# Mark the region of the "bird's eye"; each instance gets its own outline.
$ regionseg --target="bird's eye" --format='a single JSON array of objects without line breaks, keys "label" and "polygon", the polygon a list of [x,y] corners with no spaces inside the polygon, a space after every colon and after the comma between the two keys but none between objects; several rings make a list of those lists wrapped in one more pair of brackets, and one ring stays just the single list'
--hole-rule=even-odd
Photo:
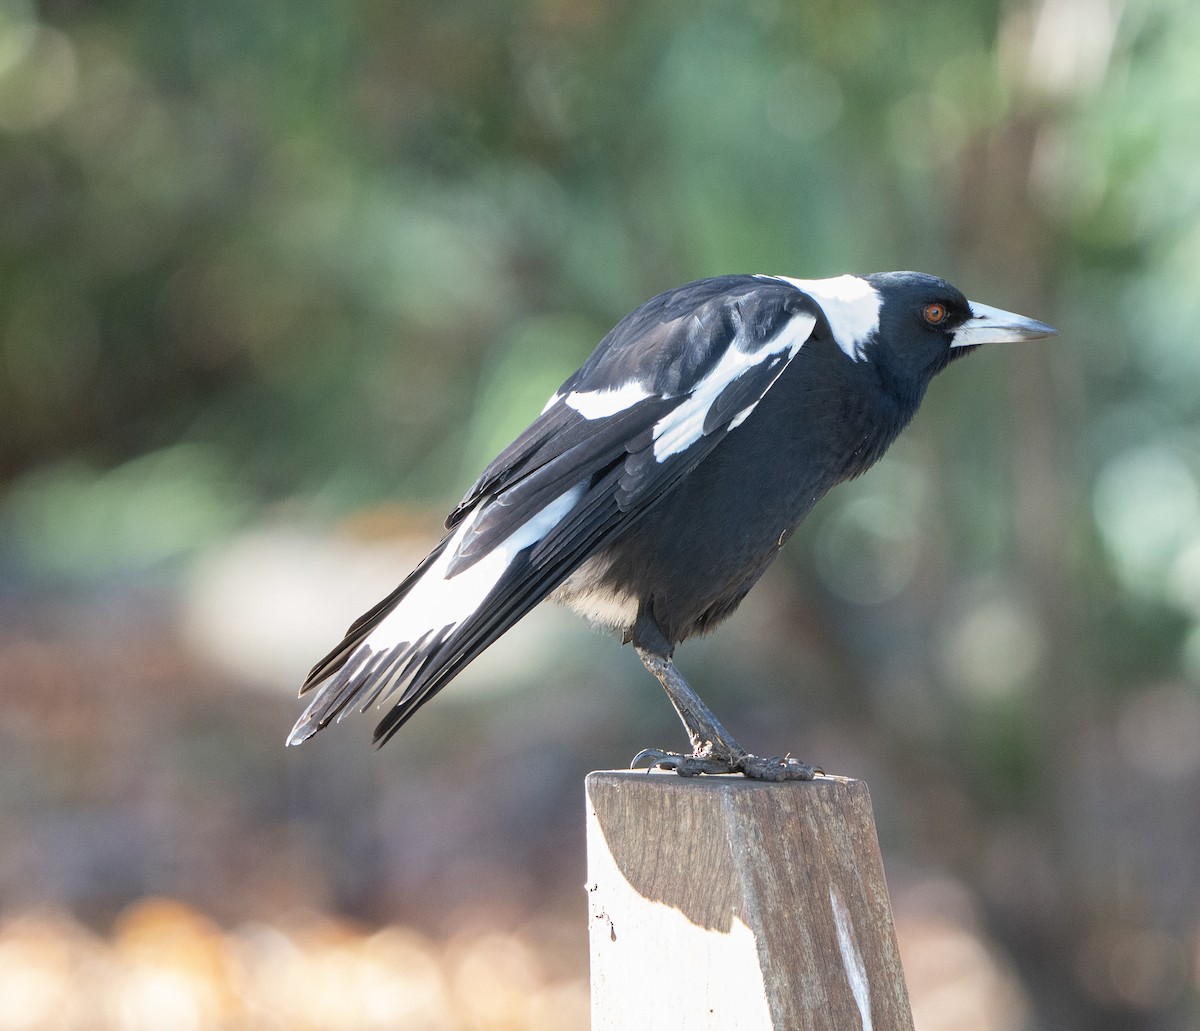
[{"label": "bird's eye", "polygon": [[924,319],[928,324],[936,326],[944,321],[948,313],[945,305],[936,302],[926,305],[922,314]]}]

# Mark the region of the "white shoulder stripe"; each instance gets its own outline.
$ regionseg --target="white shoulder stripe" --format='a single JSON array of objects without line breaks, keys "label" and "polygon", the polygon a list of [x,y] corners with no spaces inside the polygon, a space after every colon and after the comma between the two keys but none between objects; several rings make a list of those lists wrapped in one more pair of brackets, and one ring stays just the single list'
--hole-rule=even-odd
[{"label": "white shoulder stripe", "polygon": [[878,331],[880,307],[882,300],[878,293],[866,280],[854,275],[843,275],[835,278],[811,280],[777,276],[766,277],[791,284],[814,299],[823,311],[839,348],[854,361],[867,359],[863,345]]},{"label": "white shoulder stripe", "polygon": [[[674,454],[684,451],[702,437],[705,419],[716,398],[743,374],[756,367],[772,356],[786,352],[788,359],[792,358],[808,338],[816,322],[815,318],[806,314],[799,314],[792,317],[777,335],[753,352],[742,351],[738,334],[716,364],[697,385],[685,402],[656,423],[653,430],[655,459],[660,462]],[[761,396],[735,416],[728,425],[730,429],[740,426]],[[764,390],[768,389],[787,365],[781,361],[778,372]]]},{"label": "white shoulder stripe", "polygon": [[565,397],[565,403],[589,421],[613,415],[630,407],[640,401],[652,396],[651,392],[635,379],[618,387],[584,392],[573,391]]}]

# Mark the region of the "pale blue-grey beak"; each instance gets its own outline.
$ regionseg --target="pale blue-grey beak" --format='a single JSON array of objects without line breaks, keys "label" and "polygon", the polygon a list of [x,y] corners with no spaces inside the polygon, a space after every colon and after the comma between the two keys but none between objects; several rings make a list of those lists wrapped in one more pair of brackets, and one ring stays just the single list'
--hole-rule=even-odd
[{"label": "pale blue-grey beak", "polygon": [[968,302],[973,316],[954,332],[950,347],[972,346],[980,344],[1024,341],[1055,335],[1057,330],[1042,322],[1014,313],[975,302]]}]

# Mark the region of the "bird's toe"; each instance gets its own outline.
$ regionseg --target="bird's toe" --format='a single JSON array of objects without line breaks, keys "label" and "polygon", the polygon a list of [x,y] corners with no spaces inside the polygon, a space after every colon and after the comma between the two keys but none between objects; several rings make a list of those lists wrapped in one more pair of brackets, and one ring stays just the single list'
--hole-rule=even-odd
[{"label": "bird's toe", "polygon": [[655,748],[646,748],[637,753],[630,763],[630,769],[637,769],[645,762],[647,770],[657,768],[662,761],[672,757],[679,758],[675,753],[668,753],[663,750]]},{"label": "bird's toe", "polygon": [[739,772],[736,766],[723,760],[709,756],[685,755],[652,748],[643,750],[631,761],[630,768],[639,768],[644,762],[648,773],[651,769],[662,769],[672,771],[680,776],[689,777],[701,775],[729,774]]},{"label": "bird's toe", "polygon": [[737,767],[747,778],[771,781],[798,780],[805,781],[813,780],[815,776],[825,774],[822,769],[799,761],[789,756],[761,757],[747,754]]}]

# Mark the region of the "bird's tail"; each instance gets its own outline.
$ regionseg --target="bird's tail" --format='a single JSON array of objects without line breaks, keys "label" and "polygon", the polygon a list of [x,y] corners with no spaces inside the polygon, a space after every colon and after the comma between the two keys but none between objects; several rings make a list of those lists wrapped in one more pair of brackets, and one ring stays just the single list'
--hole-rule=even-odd
[{"label": "bird's tail", "polygon": [[318,691],[290,733],[287,744],[299,744],[356,707],[360,712],[399,693],[397,698],[375,731],[375,742],[382,745],[419,707],[551,591],[566,573],[560,569],[534,567],[529,552],[563,519],[584,492],[583,484],[557,498],[479,556],[463,561],[488,502],[481,502],[389,596],[357,620],[348,630],[343,641],[311,670],[299,693]]}]

